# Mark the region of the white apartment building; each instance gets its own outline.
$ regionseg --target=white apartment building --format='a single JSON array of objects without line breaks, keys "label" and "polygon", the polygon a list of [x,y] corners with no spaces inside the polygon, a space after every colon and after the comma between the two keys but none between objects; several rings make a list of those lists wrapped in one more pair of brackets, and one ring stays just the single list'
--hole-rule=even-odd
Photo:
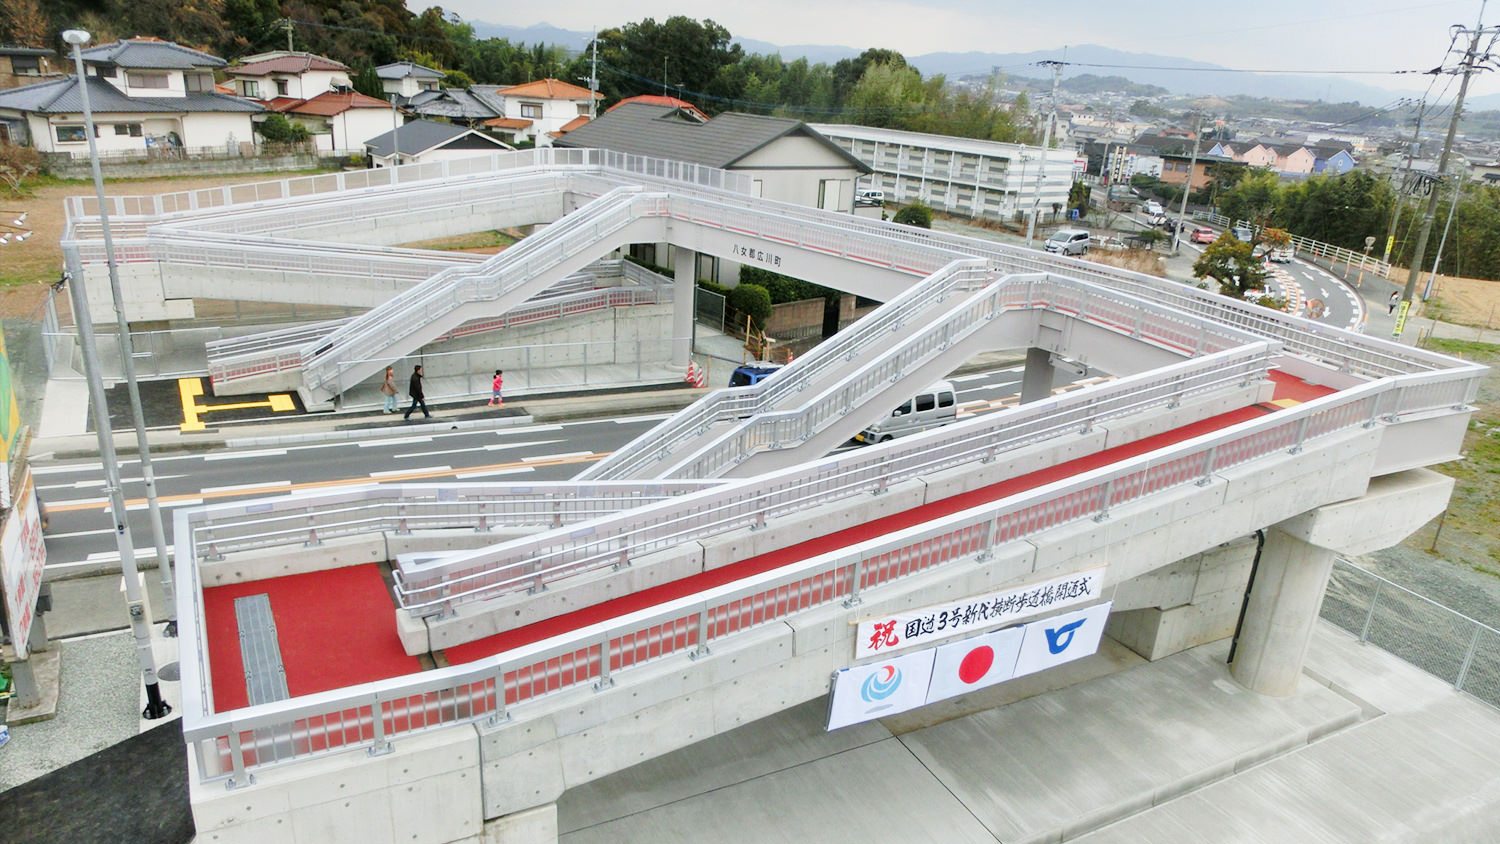
[{"label": "white apartment building", "polygon": [[1070,148],[1045,150],[1040,147],[844,124],[812,124],[812,128],[874,170],[860,185],[884,190],[886,201],[901,204],[919,200],[933,209],[977,218],[1010,219],[1029,217],[1034,204],[1040,215],[1051,215],[1054,205],[1064,206],[1075,177],[1077,153]]}]

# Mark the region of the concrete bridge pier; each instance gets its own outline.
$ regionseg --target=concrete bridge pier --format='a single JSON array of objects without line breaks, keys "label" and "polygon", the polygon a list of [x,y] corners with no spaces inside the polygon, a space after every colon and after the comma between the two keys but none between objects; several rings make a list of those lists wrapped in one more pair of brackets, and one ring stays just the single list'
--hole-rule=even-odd
[{"label": "concrete bridge pier", "polygon": [[1336,553],[1355,556],[1395,545],[1445,509],[1454,480],[1423,468],[1372,479],[1367,493],[1362,497],[1316,508],[1268,528],[1246,601],[1244,616],[1230,669],[1234,679],[1250,690],[1270,696],[1287,696],[1295,691]]},{"label": "concrete bridge pier", "polygon": [[673,278],[672,354],[671,365],[686,368],[690,362],[695,321],[696,263],[697,253],[693,250],[680,247],[673,250]]},{"label": "concrete bridge pier", "polygon": [[1052,362],[1052,353],[1048,350],[1030,346],[1027,351],[1021,386],[1020,404],[1025,404],[1050,397],[1055,373],[1055,368]]}]

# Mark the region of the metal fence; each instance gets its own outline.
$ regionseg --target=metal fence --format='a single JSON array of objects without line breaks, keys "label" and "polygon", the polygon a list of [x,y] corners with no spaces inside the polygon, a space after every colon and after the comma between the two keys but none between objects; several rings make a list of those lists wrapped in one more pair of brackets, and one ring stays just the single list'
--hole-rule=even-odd
[{"label": "metal fence", "polygon": [[1320,613],[1322,618],[1357,636],[1360,641],[1376,645],[1489,705],[1500,708],[1500,631],[1435,602],[1340,558],[1336,560]]}]

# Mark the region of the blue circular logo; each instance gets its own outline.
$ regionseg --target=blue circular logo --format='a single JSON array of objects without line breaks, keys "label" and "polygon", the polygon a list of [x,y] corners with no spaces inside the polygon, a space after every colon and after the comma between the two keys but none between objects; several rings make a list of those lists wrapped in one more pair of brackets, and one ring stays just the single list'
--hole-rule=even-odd
[{"label": "blue circular logo", "polygon": [[901,672],[893,665],[885,665],[866,679],[861,687],[861,697],[868,702],[883,700],[891,696],[901,684]]}]

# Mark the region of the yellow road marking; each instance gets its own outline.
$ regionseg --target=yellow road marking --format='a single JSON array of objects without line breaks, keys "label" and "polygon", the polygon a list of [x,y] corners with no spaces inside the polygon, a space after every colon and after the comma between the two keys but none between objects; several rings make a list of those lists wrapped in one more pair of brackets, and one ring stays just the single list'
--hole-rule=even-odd
[{"label": "yellow road marking", "polygon": [[178,381],[184,421],[180,425],[180,430],[184,432],[205,430],[206,426],[198,416],[211,411],[266,407],[275,412],[294,412],[297,407],[289,394],[269,394],[266,401],[209,405],[199,404],[197,399],[203,395],[201,381],[197,378],[183,378]]},{"label": "yellow road marking", "polygon": [[[189,500],[202,500],[229,497],[250,497],[304,490],[451,477],[463,473],[500,470],[514,468],[562,465],[599,460],[608,457],[608,452],[588,455],[578,455],[547,460],[514,461],[505,463],[440,470],[412,472],[400,475],[383,476],[378,480],[369,477],[349,478],[276,486],[159,496],[159,502],[163,504]],[[108,502],[73,503],[59,502],[47,506],[48,513],[88,510],[108,511]],[[146,498],[136,498],[125,501],[127,507],[146,503]]]}]

